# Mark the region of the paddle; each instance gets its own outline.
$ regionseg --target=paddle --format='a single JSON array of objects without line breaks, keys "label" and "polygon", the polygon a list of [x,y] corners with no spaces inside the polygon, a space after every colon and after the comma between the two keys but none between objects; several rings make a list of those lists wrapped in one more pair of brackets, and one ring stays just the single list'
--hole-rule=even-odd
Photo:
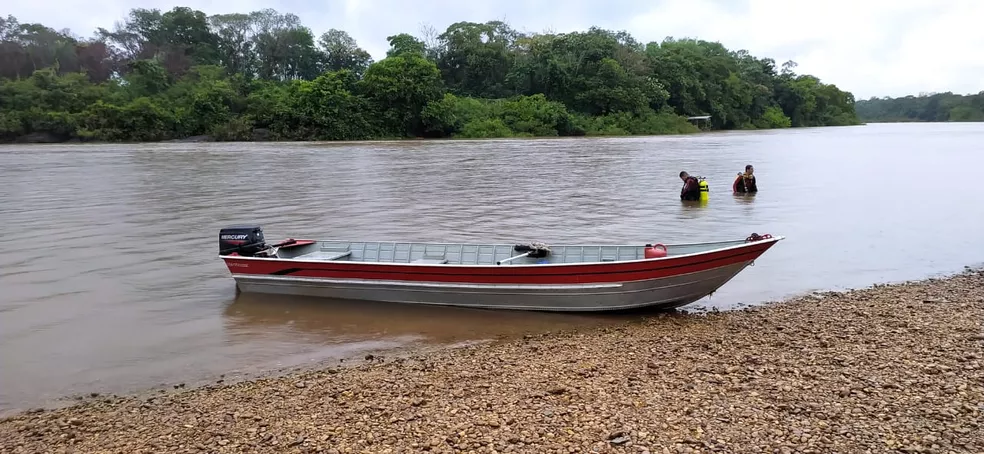
[{"label": "paddle", "polygon": [[518,252],[521,251],[527,251],[522,254],[510,257],[496,262],[497,266],[498,265],[521,258],[526,257],[539,258],[546,257],[551,252],[547,245],[540,243],[531,243],[524,245],[515,245],[514,250]]}]

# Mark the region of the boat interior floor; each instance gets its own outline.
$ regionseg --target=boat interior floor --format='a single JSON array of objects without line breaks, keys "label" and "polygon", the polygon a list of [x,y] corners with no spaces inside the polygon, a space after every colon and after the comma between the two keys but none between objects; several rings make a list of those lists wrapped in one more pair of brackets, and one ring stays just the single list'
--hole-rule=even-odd
[{"label": "boat interior floor", "polygon": [[[332,261],[382,263],[478,265],[519,265],[612,262],[641,260],[645,258],[646,245],[570,245],[550,246],[537,243],[519,244],[410,243],[404,242],[361,242],[321,241],[298,246],[278,249],[276,257],[308,261]],[[745,243],[739,240],[734,241],[677,245],[665,245],[667,257],[697,253]]]}]

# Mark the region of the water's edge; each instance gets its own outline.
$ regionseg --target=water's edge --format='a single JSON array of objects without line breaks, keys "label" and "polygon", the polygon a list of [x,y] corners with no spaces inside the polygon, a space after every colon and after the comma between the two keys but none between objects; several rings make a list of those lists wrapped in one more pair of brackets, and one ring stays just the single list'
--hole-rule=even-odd
[{"label": "water's edge", "polygon": [[174,139],[163,141],[138,141],[130,142],[122,141],[112,142],[71,140],[51,142],[32,142],[0,141],[0,152],[6,146],[59,145],[78,145],[87,146],[110,145],[158,145],[181,144],[237,144],[241,145],[258,144],[374,144],[417,142],[425,143],[458,142],[466,141],[485,142],[525,140],[523,141],[556,140],[609,139],[674,137],[684,136],[751,133],[767,131],[825,129],[859,127],[867,124],[861,123],[855,125],[803,126],[784,128],[715,130],[701,130],[693,132],[673,132],[658,134],[596,135],[570,136],[536,136],[475,138],[453,137],[399,137],[353,140],[330,140],[254,141],[216,141],[207,136],[195,136],[182,139]]},{"label": "water's edge", "polygon": [[[214,389],[270,379],[291,377],[312,372],[320,372],[359,367],[376,362],[390,361],[400,358],[424,358],[442,353],[485,344],[516,342],[520,339],[511,335],[494,338],[458,342],[451,344],[432,344],[420,343],[392,348],[372,349],[358,354],[317,361],[306,365],[254,372],[230,373],[195,378],[173,384],[163,384],[159,386],[125,391],[106,395],[95,393],[66,396],[29,408],[0,409],[0,421],[20,415],[58,409],[85,407],[97,402],[110,403],[123,399],[141,399],[205,389]],[[952,279],[967,274],[984,272],[984,265],[967,266],[960,272],[936,273],[920,279],[898,280],[875,283],[867,286],[838,290],[815,290],[782,298],[766,300],[725,310],[694,308],[690,305],[674,310],[646,314],[632,319],[623,320],[612,326],[603,326],[587,328],[575,327],[524,335],[523,340],[542,338],[576,331],[589,332],[643,322],[653,316],[688,317],[701,318],[710,313],[753,311],[781,305],[791,305],[821,302],[825,298],[858,293],[880,288],[900,286]]]},{"label": "water's edge", "polygon": [[[0,369],[0,412],[90,392],[103,394],[194,382],[194,386],[362,357],[371,351],[386,354],[533,334],[562,328],[605,326],[638,314],[489,313],[283,296],[241,295],[217,254],[216,233],[224,226],[245,223],[261,225],[270,241],[291,237],[440,242],[541,241],[559,244],[630,244],[713,241],[769,233],[787,239],[710,296],[682,309],[690,313],[739,309],[772,300],[802,298],[824,289],[842,290],[877,282],[897,282],[959,271],[964,264],[981,264],[984,239],[977,233],[984,221],[984,185],[963,187],[960,197],[940,197],[925,177],[984,165],[984,124],[881,124],[858,128],[823,127],[648,136],[475,139],[404,139],[385,141],[92,144],[0,146],[0,209],[5,234],[0,235],[0,354],[6,366]],[[681,169],[707,178],[712,190],[707,204],[680,203]],[[748,163],[754,165],[760,193],[733,197],[730,185]],[[859,182],[883,192],[859,199],[857,186],[841,182]]]}]

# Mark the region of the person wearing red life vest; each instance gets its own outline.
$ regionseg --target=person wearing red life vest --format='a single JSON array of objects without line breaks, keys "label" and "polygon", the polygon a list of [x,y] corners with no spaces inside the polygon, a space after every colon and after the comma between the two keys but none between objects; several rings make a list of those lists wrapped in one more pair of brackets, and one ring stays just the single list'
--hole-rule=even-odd
[{"label": "person wearing red life vest", "polygon": [[757,193],[757,184],[755,179],[753,166],[749,164],[750,165],[746,165],[744,174],[739,172],[733,184],[733,193]]},{"label": "person wearing red life vest", "polygon": [[684,184],[680,196],[681,200],[685,200],[696,201],[700,199],[700,186],[697,178],[689,175],[689,173],[685,171],[681,171],[679,175]]}]

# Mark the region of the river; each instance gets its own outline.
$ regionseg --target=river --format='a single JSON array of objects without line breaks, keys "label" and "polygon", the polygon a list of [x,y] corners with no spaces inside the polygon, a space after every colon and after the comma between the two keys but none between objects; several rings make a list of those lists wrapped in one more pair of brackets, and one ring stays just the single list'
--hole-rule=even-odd
[{"label": "river", "polygon": [[[788,237],[718,292],[695,305],[725,309],[823,290],[836,290],[951,273],[984,263],[984,188],[972,173],[984,169],[984,123],[968,124],[876,124],[852,127],[709,133],[688,136],[467,141],[420,141],[341,143],[179,143],[127,145],[11,145],[0,147],[0,379],[0,411],[28,408],[82,393],[120,393],[322,363],[381,349],[448,344],[612,322],[612,316],[498,312],[343,302],[290,297],[236,295],[234,283],[217,254],[217,230],[230,223],[261,223],[269,240],[287,237],[339,237],[370,240],[605,242],[684,242],[744,237],[753,232]],[[678,198],[680,169],[706,177],[712,188],[707,206],[683,205]],[[748,162],[755,166],[760,192],[754,197],[733,197],[729,185]]]}]

